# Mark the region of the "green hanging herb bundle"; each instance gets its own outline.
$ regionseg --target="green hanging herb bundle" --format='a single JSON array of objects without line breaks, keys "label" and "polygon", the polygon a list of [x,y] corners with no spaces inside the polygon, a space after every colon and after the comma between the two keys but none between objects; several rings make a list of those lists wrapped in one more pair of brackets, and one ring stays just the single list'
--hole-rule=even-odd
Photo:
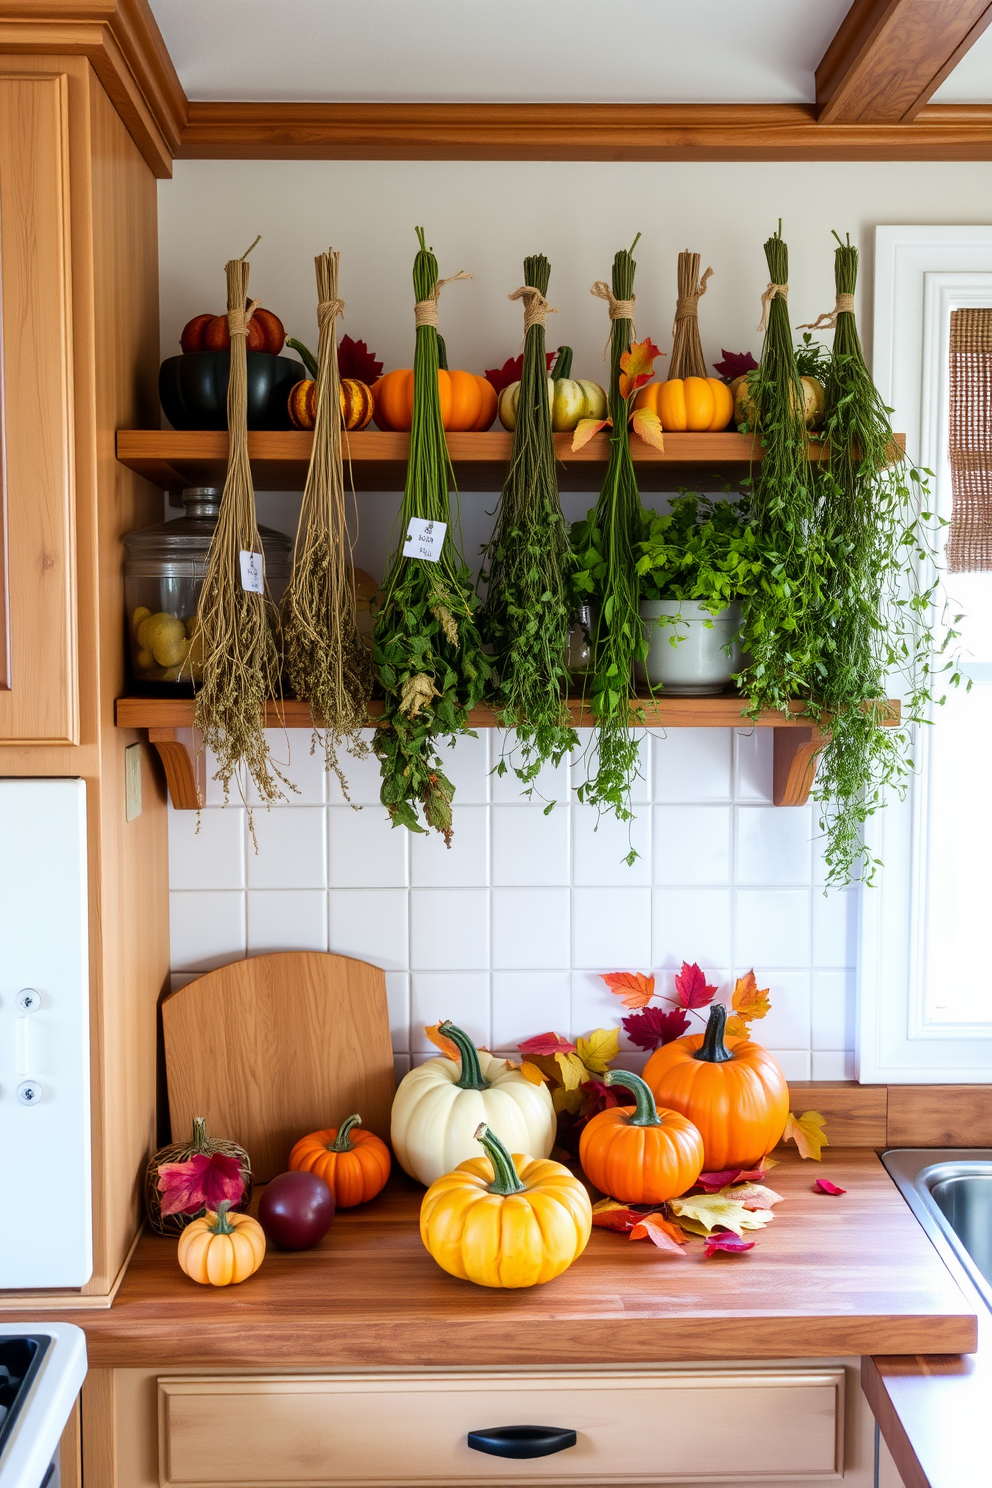
[{"label": "green hanging herb bundle", "polygon": [[481,701],[490,678],[490,663],[483,650],[475,615],[477,604],[469,571],[454,541],[448,489],[453,477],[442,421],[438,384],[437,298],[441,288],[436,257],[426,246],[423,228],[416,229],[420,244],[413,271],[416,334],[412,425],[405,487],[400,517],[400,544],[385,582],[385,597],[375,622],[373,660],[385,693],[385,708],[372,743],[382,770],[381,798],[394,823],[422,833],[421,819],[451,843],[453,785],[443,772],[437,748],[441,737],[470,734],[468,712]]},{"label": "green hanging herb bundle", "polygon": [[511,458],[499,505],[494,533],[486,550],[488,593],[482,616],[483,633],[493,652],[494,686],[502,727],[515,730],[519,761],[513,764],[520,781],[531,787],[545,760],[557,765],[575,744],[576,736],[565,701],[569,677],[564,661],[571,615],[571,550],[560,502],[548,385],[545,331],[550,264],[540,255],[524,259],[524,284],[508,298],[524,300],[525,344]]}]

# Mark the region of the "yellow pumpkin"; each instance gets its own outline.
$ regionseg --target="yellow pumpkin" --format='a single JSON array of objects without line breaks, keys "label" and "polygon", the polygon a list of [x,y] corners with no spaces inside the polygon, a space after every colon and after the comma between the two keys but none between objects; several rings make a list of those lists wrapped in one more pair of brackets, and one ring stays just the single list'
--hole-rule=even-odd
[{"label": "yellow pumpkin", "polygon": [[590,1199],[583,1184],[563,1165],[550,1160],[510,1154],[485,1123],[481,1123],[475,1133],[487,1156],[469,1159],[431,1185],[421,1205],[420,1232],[425,1247],[442,1268],[459,1279],[494,1288],[519,1288],[547,1282],[563,1272],[584,1250],[591,1234],[592,1216]]},{"label": "yellow pumpkin", "polygon": [[223,1286],[240,1283],[258,1271],[265,1254],[266,1244],[264,1231],[258,1221],[244,1213],[228,1213],[229,1205],[226,1200],[218,1204],[216,1212],[208,1212],[188,1225],[179,1238],[178,1259],[181,1268],[193,1281],[206,1285]]},{"label": "yellow pumpkin", "polygon": [[[825,389],[818,379],[803,375],[800,380],[802,385],[803,413],[805,423],[808,428],[817,428],[821,422],[825,406]],[[735,420],[738,425],[746,424],[753,429],[757,423],[754,404],[746,374],[730,383],[729,389],[734,398],[735,410]]]},{"label": "yellow pumpkin", "polygon": [[[364,429],[371,420],[374,410],[374,402],[371,390],[367,385],[357,380],[343,378],[338,385],[342,427],[348,430]],[[308,378],[294,385],[288,397],[287,406],[290,419],[294,427],[301,430],[314,430],[316,421],[316,398],[317,382]]]},{"label": "yellow pumpkin", "polygon": [[734,409],[733,397],[728,386],[720,380],[713,378],[687,377],[648,384],[635,398],[635,408],[648,408],[657,414],[665,431],[677,432],[690,431],[700,432],[724,430],[730,422]]}]

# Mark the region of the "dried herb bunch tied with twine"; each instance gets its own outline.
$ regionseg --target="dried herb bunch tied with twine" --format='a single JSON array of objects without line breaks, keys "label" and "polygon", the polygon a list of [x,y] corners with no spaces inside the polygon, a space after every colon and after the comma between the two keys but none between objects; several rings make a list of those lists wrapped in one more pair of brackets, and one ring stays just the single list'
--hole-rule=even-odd
[{"label": "dried herb bunch tied with twine", "polygon": [[560,502],[548,385],[545,332],[550,265],[542,254],[524,259],[524,284],[508,298],[524,300],[525,340],[518,407],[510,463],[503,487],[493,536],[486,550],[488,593],[482,617],[483,634],[492,648],[494,680],[501,725],[515,731],[519,760],[513,766],[519,779],[531,788],[545,760],[558,764],[577,741],[565,700],[569,677],[565,663],[571,611],[570,575],[573,558]]},{"label": "dried herb bunch tied with twine", "polygon": [[322,738],[326,768],[335,773],[347,798],[347,785],[337,757],[340,745],[358,755],[368,752],[359,732],[367,722],[373,679],[371,654],[358,632],[356,598],[348,561],[349,548],[344,487],[339,373],[337,364],[336,323],[345,306],[338,296],[339,254],[331,250],[315,258],[318,299],[318,361],[313,448],[300,513],[292,577],[283,600],[283,630],[289,682],[296,698],[310,702],[316,738]]},{"label": "dried herb bunch tied with twine", "polygon": [[763,295],[761,330],[766,331],[759,369],[748,374],[747,386],[764,455],[753,474],[750,497],[752,515],[766,571],[744,606],[743,642],[751,658],[741,677],[755,717],[761,708],[788,709],[790,699],[809,697],[818,674],[821,643],[823,554],[817,507],[817,494],[804,415],[804,401],[788,313],[788,251],[780,228],[764,245],[770,281]]},{"label": "dried herb bunch tied with twine", "polygon": [[[415,318],[414,392],[410,448],[400,520],[400,545],[385,583],[385,597],[374,626],[374,663],[385,692],[385,708],[372,745],[381,762],[381,799],[395,824],[423,832],[418,812],[422,812],[426,828],[439,831],[451,846],[453,786],[443,772],[438,752],[439,738],[470,734],[468,712],[482,700],[490,678],[490,663],[483,650],[475,615],[478,604],[470,573],[456,545],[451,524],[448,482],[454,480],[442,422],[438,382],[437,298],[442,285],[434,252],[427,248],[423,228],[417,228],[420,247],[414,262]],[[438,561],[403,555],[403,546],[413,518],[447,526]]]},{"label": "dried herb bunch tied with twine", "polygon": [[698,301],[706,292],[708,280],[714,271],[708,267],[700,279],[701,255],[685,250],[678,255],[678,295],[673,328],[673,344],[668,376],[672,379],[683,379],[690,376],[706,378],[707,372],[698,328]]},{"label": "dried herb bunch tied with twine", "polygon": [[[927,721],[936,678],[943,672],[958,680],[948,653],[956,634],[949,629],[936,644],[931,621],[937,587],[929,512],[923,510],[929,493],[926,478],[899,453],[886,407],[864,362],[853,305],[858,273],[858,249],[835,235],[835,309],[809,329],[836,327],[826,386],[824,448],[829,450],[818,467],[827,560],[824,603],[824,648],[814,696],[829,716],[830,737],[820,761],[814,788],[826,837],[827,884],[840,885],[855,879],[871,880],[876,864],[863,840],[863,824],[881,803],[887,786],[903,791],[911,769],[909,725]],[[883,727],[884,703],[892,676],[902,677],[906,691],[901,728]]]},{"label": "dried herb bunch tied with twine", "polygon": [[246,256],[226,263],[228,318],[230,333],[230,372],[227,401],[229,460],[217,524],[212,537],[196,622],[203,656],[202,677],[195,699],[195,723],[219,762],[216,776],[228,796],[232,779],[244,766],[263,804],[282,799],[285,779],[272,762],[264,731],[264,708],[267,700],[281,696],[281,661],[278,640],[278,612],[268,592],[255,592],[243,586],[241,554],[262,555],[247,444],[247,387],[246,334],[256,302],[247,303],[249,268]]}]

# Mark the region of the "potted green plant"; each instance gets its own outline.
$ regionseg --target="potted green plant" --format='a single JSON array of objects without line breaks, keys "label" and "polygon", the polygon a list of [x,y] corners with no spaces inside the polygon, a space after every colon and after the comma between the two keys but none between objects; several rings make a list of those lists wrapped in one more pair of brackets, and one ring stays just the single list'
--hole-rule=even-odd
[{"label": "potted green plant", "polygon": [[638,678],[673,695],[698,696],[722,692],[743,663],[739,637],[742,617],[740,604],[759,582],[762,566],[756,537],[744,500],[717,500],[683,492],[672,500],[668,512],[648,514],[636,562],[640,595],[639,610],[647,641],[647,655],[638,665]]}]

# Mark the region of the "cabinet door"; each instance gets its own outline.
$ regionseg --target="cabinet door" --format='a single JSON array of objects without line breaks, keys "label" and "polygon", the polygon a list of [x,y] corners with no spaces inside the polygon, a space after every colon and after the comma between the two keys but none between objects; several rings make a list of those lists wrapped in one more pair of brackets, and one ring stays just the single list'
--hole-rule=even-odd
[{"label": "cabinet door", "polygon": [[66,79],[58,76],[17,76],[14,59],[6,59],[7,72],[0,74],[0,744],[61,744],[78,742],[74,584],[74,525],[71,321]]}]

